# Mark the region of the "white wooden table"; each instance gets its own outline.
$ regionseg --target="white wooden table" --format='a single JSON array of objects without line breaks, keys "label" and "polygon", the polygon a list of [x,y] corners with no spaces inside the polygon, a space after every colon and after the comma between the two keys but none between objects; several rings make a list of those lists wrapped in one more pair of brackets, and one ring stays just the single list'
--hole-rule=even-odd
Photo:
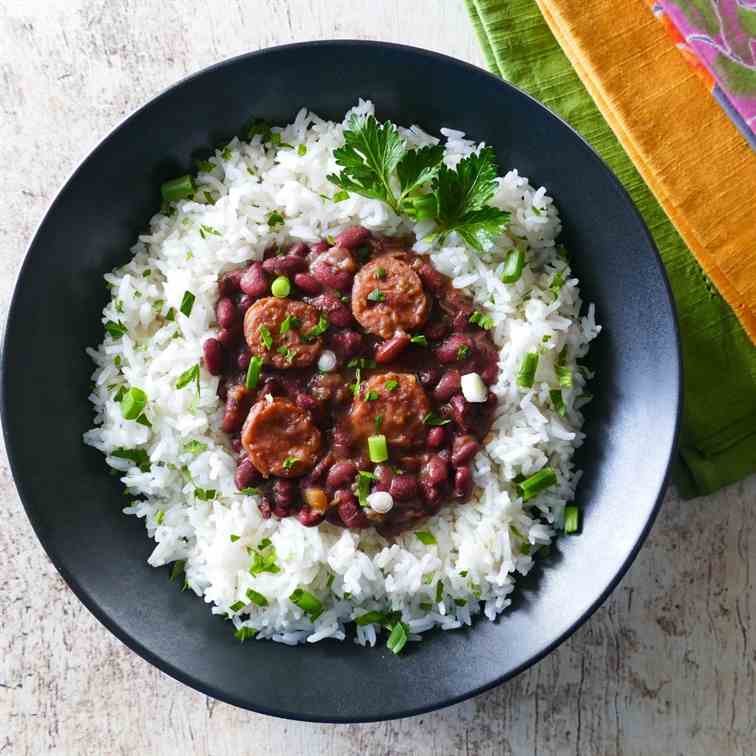
[{"label": "white wooden table", "polygon": [[[117,641],[80,605],[47,560],[25,517],[3,456],[0,467],[0,754],[192,754],[278,756],[282,754],[534,754],[712,756],[756,753],[756,650],[751,629],[756,618],[756,588],[750,570],[756,556],[756,477],[705,499],[683,503],[670,494],[648,542],[616,592],[588,623],[546,660],[506,685],[444,711],[395,722],[349,726],[310,725],[255,715],[206,698],[160,673]],[[48,202],[72,168],[117,121],[179,78],[226,57],[273,44],[317,38],[350,37],[398,41],[439,50],[483,66],[483,60],[460,0],[0,0],[0,308],[3,321],[21,255]]]}]

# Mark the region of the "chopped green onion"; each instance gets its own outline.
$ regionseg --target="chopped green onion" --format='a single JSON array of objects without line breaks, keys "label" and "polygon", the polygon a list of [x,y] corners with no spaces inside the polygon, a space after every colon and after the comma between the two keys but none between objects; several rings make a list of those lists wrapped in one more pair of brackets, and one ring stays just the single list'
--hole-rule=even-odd
[{"label": "chopped green onion", "polygon": [[509,284],[514,283],[520,279],[525,262],[525,255],[523,249],[519,246],[510,251],[505,262],[501,277],[502,282]]},{"label": "chopped green onion", "polygon": [[384,385],[384,387],[387,391],[392,392],[398,387],[398,381],[394,380],[395,379],[391,379],[387,381],[386,381]]},{"label": "chopped green onion", "polygon": [[550,390],[549,394],[552,405],[557,414],[563,417],[566,415],[566,407],[563,396],[562,391],[557,389],[558,390]]},{"label": "chopped green onion", "polygon": [[372,302],[381,302],[385,300],[385,295],[378,289],[374,289],[367,295],[367,299]]},{"label": "chopped green onion", "polygon": [[371,462],[378,463],[383,462],[388,460],[388,449],[385,435],[381,434],[368,437],[368,443],[369,457]]},{"label": "chopped green onion", "polygon": [[373,359],[362,357],[358,358],[354,358],[347,363],[347,366],[351,368],[359,368],[363,369],[368,368],[372,368],[376,367],[376,363]]},{"label": "chopped green onion", "polygon": [[428,412],[423,419],[424,424],[432,426],[442,426],[452,421],[447,418],[443,418],[433,412]]},{"label": "chopped green onion", "polygon": [[554,275],[550,284],[549,289],[553,296],[554,300],[557,299],[565,281],[564,276],[564,270],[558,270]]},{"label": "chopped green onion", "polygon": [[143,449],[127,449],[119,447],[113,450],[109,455],[115,458],[128,460],[132,462],[144,472],[150,471],[150,463],[148,453]]},{"label": "chopped green onion", "polygon": [[355,618],[355,624],[358,626],[362,626],[372,624],[379,624],[383,622],[385,617],[385,613],[378,611],[369,611]]},{"label": "chopped green onion", "polygon": [[443,599],[444,594],[444,590],[443,581],[439,580],[436,585],[435,602],[440,603]]},{"label": "chopped green onion", "polygon": [[517,375],[517,385],[523,388],[531,388],[534,384],[535,376],[537,369],[539,360],[539,356],[537,352],[533,351],[527,353],[523,359]]},{"label": "chopped green onion", "polygon": [[493,319],[489,316],[482,313],[476,310],[470,316],[468,320],[469,323],[474,324],[485,330],[489,330],[493,327],[494,323]]},{"label": "chopped green onion", "polygon": [[312,328],[301,337],[303,341],[307,342],[312,341],[326,331],[329,326],[329,322],[326,316],[320,313],[318,324]]},{"label": "chopped green onion", "polygon": [[375,417],[374,421],[376,434],[380,433],[381,428],[383,421],[383,415],[380,414]]},{"label": "chopped green onion", "polygon": [[410,338],[410,342],[417,345],[424,346],[428,346],[427,337],[419,333],[419,335],[415,335]]},{"label": "chopped green onion", "polygon": [[189,291],[185,291],[184,295],[183,295],[179,310],[183,314],[187,317],[189,317],[192,311],[194,302],[195,302],[195,297],[193,293]]},{"label": "chopped green onion", "polygon": [[268,606],[269,603],[266,597],[262,594],[250,588],[246,591],[246,595],[250,602],[262,607]]},{"label": "chopped green onion", "polygon": [[166,181],[161,186],[161,195],[164,201],[170,202],[189,197],[194,193],[194,186],[191,175],[187,174],[180,177]]},{"label": "chopped green onion", "polygon": [[155,520],[156,525],[160,525],[164,522],[165,512],[161,510],[156,513]]},{"label": "chopped green onion", "polygon": [[340,190],[333,195],[332,201],[335,203],[341,202],[349,198],[349,193],[344,190]]},{"label": "chopped green onion", "polygon": [[285,458],[282,464],[283,469],[288,470],[292,469],[299,460],[297,457],[289,456]]},{"label": "chopped green onion", "polygon": [[564,388],[571,388],[573,384],[573,380],[572,371],[565,364],[567,357],[567,346],[565,345],[559,354],[555,363],[555,372],[559,380],[560,386]]},{"label": "chopped green onion", "polygon": [[274,211],[269,214],[267,218],[267,222],[270,227],[274,227],[280,225],[284,223],[284,218],[278,211]]},{"label": "chopped green onion", "polygon": [[127,333],[127,327],[121,322],[107,321],[104,326],[107,333],[111,335],[114,340],[120,339],[123,335]]},{"label": "chopped green onion", "polygon": [[242,643],[248,639],[254,638],[257,632],[257,630],[253,628],[242,626],[235,631],[234,636]]},{"label": "chopped green onion", "polygon": [[254,558],[248,572],[252,575],[255,576],[264,572],[275,574],[279,573],[280,569],[276,563],[276,552],[274,548],[270,549],[269,553],[263,555],[263,551],[267,550],[271,545],[269,539],[264,539],[259,545],[259,551],[248,550]]},{"label": "chopped green onion", "polygon": [[171,322],[175,321],[175,308],[171,307],[168,311],[166,315],[166,320]]},{"label": "chopped green onion", "polygon": [[385,278],[387,274],[385,268],[381,267],[378,267],[375,271],[375,277],[381,280]]},{"label": "chopped green onion", "polygon": [[289,597],[290,601],[304,611],[313,623],[321,614],[324,609],[321,601],[311,593],[298,587]]},{"label": "chopped green onion", "polygon": [[564,244],[560,244],[556,246],[556,251],[559,257],[564,260],[569,260],[569,253]]},{"label": "chopped green onion", "polygon": [[210,501],[214,500],[217,496],[217,491],[214,489],[207,489],[195,488],[194,494],[196,498],[202,501]]},{"label": "chopped green onion", "polygon": [[431,611],[433,608],[433,604],[429,602],[420,602],[419,607],[424,611]]},{"label": "chopped green onion", "polygon": [[136,420],[136,422],[146,427],[150,428],[153,426],[152,425],[148,418],[143,414],[141,414]]},{"label": "chopped green onion", "polygon": [[286,363],[290,364],[293,359],[297,354],[296,350],[290,350],[287,346],[283,345],[277,349],[277,353],[281,354],[284,358]]},{"label": "chopped green onion", "polygon": [[528,501],[544,490],[556,484],[557,478],[555,471],[550,467],[545,467],[519,483],[518,488],[523,498],[523,501]]},{"label": "chopped green onion", "polygon": [[377,391],[373,390],[369,390],[366,394],[365,396],[365,400],[368,401],[374,401],[378,399],[379,395]]},{"label": "chopped green onion", "polygon": [[253,389],[257,386],[261,372],[263,363],[262,358],[256,355],[250,358],[250,360],[245,380],[245,387],[248,389]]},{"label": "chopped green onion", "polygon": [[430,532],[424,531],[416,531],[415,535],[419,541],[425,545],[437,545],[437,541],[435,537]]},{"label": "chopped green onion", "polygon": [[458,348],[456,356],[458,361],[462,361],[462,360],[466,359],[470,351],[470,347],[463,344]]},{"label": "chopped green onion", "polygon": [[204,160],[196,160],[195,164],[200,172],[209,173],[213,170],[214,167],[213,164],[208,161]]},{"label": "chopped green onion", "polygon": [[371,481],[375,480],[376,476],[372,473],[368,471],[359,471],[358,474],[357,488],[358,500],[361,506],[363,507],[367,506],[367,497],[369,493]]},{"label": "chopped green onion", "polygon": [[468,602],[464,599],[454,599],[454,604],[457,606],[461,607],[466,605],[467,603]]},{"label": "chopped green onion", "polygon": [[258,545],[258,549],[262,551],[272,545],[272,541],[268,538],[263,538]]},{"label": "chopped green onion", "polygon": [[124,396],[127,390],[125,386],[120,386],[113,398],[114,402],[120,403]]},{"label": "chopped green onion", "polygon": [[400,654],[407,642],[408,638],[408,626],[402,622],[398,622],[393,627],[387,641],[387,648],[397,655]]},{"label": "chopped green onion", "polygon": [[180,375],[176,383],[176,388],[181,389],[193,382],[196,382],[197,392],[199,396],[199,385],[200,371],[199,364],[195,364]]},{"label": "chopped green onion", "polygon": [[230,540],[232,543],[236,542],[240,540],[240,536],[236,534],[231,534],[230,536]]},{"label": "chopped green onion", "polygon": [[261,492],[259,488],[253,487],[246,487],[241,489],[240,488],[240,493],[247,496],[252,495],[259,495]]},{"label": "chopped green onion", "polygon": [[271,349],[273,342],[271,333],[267,326],[263,325],[259,328],[260,341],[267,350]]},{"label": "chopped green onion", "polygon": [[299,156],[303,156],[306,155],[307,151],[307,146],[304,144],[300,144],[297,148],[297,152]]},{"label": "chopped green onion", "polygon": [[210,226],[201,223],[200,228],[200,234],[203,239],[206,239],[209,235],[221,236],[221,233],[216,229]]},{"label": "chopped green onion", "polygon": [[358,398],[360,389],[361,381],[361,369],[357,367],[356,371],[355,380],[354,384],[350,384],[354,398]]},{"label": "chopped green onion", "polygon": [[173,581],[179,576],[185,573],[185,560],[178,560],[173,563],[171,569],[169,573],[169,580]]},{"label": "chopped green onion", "polygon": [[280,325],[279,328],[279,333],[284,334],[290,330],[298,328],[301,324],[300,318],[290,314],[287,315]]},{"label": "chopped green onion", "polygon": [[466,578],[469,573],[468,572],[468,570],[461,570],[459,573],[460,576],[464,578],[465,576]]},{"label": "chopped green onion", "polygon": [[230,610],[235,613],[240,611],[240,610],[244,608],[245,604],[245,603],[241,601],[237,601],[229,606]]},{"label": "chopped green onion", "polygon": [[141,414],[147,402],[147,396],[143,390],[132,386],[125,394],[121,402],[121,409],[124,419],[129,420],[136,420]]},{"label": "chopped green onion", "polygon": [[271,285],[271,292],[275,297],[284,298],[290,294],[291,290],[291,285],[288,277],[283,275],[275,278]]},{"label": "chopped green onion", "polygon": [[567,534],[573,534],[578,532],[579,528],[579,510],[577,506],[573,505],[567,505],[564,510],[564,532]]},{"label": "chopped green onion", "polygon": [[254,118],[251,121],[247,131],[247,136],[250,141],[257,135],[261,135],[261,141],[264,142],[269,141],[271,137],[271,127],[264,119]]}]

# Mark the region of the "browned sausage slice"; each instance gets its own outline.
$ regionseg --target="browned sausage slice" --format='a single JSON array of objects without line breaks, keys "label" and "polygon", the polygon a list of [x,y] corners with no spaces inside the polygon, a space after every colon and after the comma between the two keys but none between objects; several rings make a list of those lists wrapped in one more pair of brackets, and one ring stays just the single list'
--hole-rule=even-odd
[{"label": "browned sausage slice", "polygon": [[368,262],[355,276],[352,292],[352,309],[355,319],[369,332],[387,340],[398,332],[415,330],[424,324],[429,314],[429,302],[418,275],[406,262],[391,255],[385,255]]},{"label": "browned sausage slice", "polygon": [[[252,354],[262,357],[264,363],[282,369],[307,367],[316,361],[322,349],[322,340],[320,336],[306,342],[302,337],[318,325],[320,313],[315,307],[304,302],[283,298],[267,297],[257,301],[247,311],[244,318],[244,336]],[[269,348],[265,342],[269,335],[271,344]]]},{"label": "browned sausage slice", "polygon": [[321,445],[321,435],[308,412],[300,408],[287,399],[266,397],[253,405],[244,424],[241,440],[250,460],[257,470],[265,477],[272,475],[287,478],[300,477],[313,468],[317,460]]},{"label": "browned sausage slice", "polygon": [[424,442],[427,429],[422,421],[431,408],[425,392],[413,374],[388,372],[373,376],[364,383],[358,397],[354,399],[348,418],[352,438],[358,442],[366,441],[369,436],[376,434],[376,417],[380,415],[382,419],[379,432],[386,436],[390,451],[393,448],[405,449],[420,445]]}]

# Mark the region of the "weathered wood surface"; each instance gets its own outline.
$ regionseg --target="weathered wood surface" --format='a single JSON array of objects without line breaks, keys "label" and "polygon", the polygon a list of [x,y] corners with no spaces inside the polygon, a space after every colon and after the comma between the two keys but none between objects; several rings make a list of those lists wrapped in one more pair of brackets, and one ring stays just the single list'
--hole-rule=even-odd
[{"label": "weathered wood surface", "polygon": [[[72,595],[47,560],[23,514],[4,456],[0,462],[0,754],[253,754],[263,756],[286,754],[537,754],[706,756],[756,753],[753,619],[756,615],[756,589],[750,571],[756,552],[756,477],[705,499],[685,503],[670,495],[649,540],[618,590],[587,624],[550,657],[509,684],[441,712],[395,722],[355,726],[329,726],[287,722],[248,713],[197,694],[154,669],[109,635]],[[244,51],[287,41],[333,37],[379,38],[434,48],[481,65],[482,59],[460,0],[393,0],[0,0],[0,315],[4,316],[22,251],[53,193],[75,164],[121,118],[175,80],[206,65]]]}]

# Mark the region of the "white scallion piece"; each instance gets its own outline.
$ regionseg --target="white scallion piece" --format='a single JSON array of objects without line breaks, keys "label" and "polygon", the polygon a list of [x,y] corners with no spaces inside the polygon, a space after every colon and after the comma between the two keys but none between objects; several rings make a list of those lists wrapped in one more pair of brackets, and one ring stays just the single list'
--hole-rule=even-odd
[{"label": "white scallion piece", "polygon": [[387,492],[380,491],[371,493],[367,498],[368,506],[375,512],[381,514],[387,514],[393,507],[393,497]]},{"label": "white scallion piece", "polygon": [[329,372],[335,369],[337,362],[335,353],[329,350],[324,350],[321,354],[318,360],[318,369],[323,372]]},{"label": "white scallion piece", "polygon": [[478,373],[469,373],[462,376],[461,381],[462,392],[465,400],[471,403],[482,403],[487,400],[488,390],[485,384]]}]

